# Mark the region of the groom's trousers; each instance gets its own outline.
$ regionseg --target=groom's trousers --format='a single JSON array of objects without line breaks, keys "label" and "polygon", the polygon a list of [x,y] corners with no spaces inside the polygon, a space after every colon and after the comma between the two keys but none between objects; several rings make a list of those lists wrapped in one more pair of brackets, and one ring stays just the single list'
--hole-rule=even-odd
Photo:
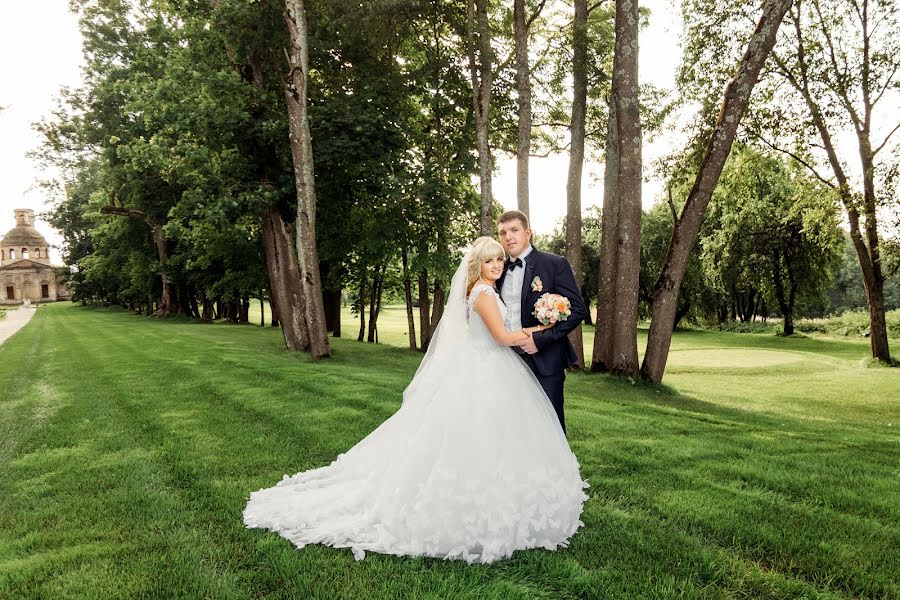
[{"label": "groom's trousers", "polygon": [[565,371],[548,376],[541,375],[537,370],[534,357],[530,354],[517,352],[535,375],[552,404],[564,433],[566,433],[566,429],[564,411],[564,389]]}]

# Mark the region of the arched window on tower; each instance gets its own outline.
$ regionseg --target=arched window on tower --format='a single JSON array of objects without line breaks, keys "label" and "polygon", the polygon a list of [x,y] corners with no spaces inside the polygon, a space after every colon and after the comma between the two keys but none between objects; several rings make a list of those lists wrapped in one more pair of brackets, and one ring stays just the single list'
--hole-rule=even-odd
[{"label": "arched window on tower", "polygon": [[22,248],[22,252],[21,256],[24,260],[25,259],[29,258],[28,248]]},{"label": "arched window on tower", "polygon": [[34,250],[35,258],[41,258],[41,252],[39,248],[37,248]]},{"label": "arched window on tower", "polygon": [[15,251],[12,249],[10,249],[9,252],[9,258],[12,259],[10,260],[15,259]]}]

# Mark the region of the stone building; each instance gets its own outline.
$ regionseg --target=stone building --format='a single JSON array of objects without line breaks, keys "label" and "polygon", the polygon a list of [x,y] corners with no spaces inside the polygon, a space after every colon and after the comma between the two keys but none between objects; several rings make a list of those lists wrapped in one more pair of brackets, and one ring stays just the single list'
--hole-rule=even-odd
[{"label": "stone building", "polygon": [[26,298],[32,302],[48,302],[68,299],[68,291],[65,286],[57,282],[56,268],[49,261],[49,245],[44,237],[33,227],[34,211],[29,209],[15,209],[16,226],[7,232],[0,242],[0,304],[21,304]]}]

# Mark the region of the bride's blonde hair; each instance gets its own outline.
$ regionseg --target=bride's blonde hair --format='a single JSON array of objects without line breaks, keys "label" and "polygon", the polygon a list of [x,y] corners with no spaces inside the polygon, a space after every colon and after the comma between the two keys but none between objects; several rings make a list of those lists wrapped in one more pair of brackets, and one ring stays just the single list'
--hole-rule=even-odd
[{"label": "bride's blonde hair", "polygon": [[504,258],[505,254],[503,247],[499,242],[488,236],[484,236],[476,239],[473,243],[468,257],[466,293],[467,298],[475,282],[481,277],[481,266],[486,259],[491,258]]}]

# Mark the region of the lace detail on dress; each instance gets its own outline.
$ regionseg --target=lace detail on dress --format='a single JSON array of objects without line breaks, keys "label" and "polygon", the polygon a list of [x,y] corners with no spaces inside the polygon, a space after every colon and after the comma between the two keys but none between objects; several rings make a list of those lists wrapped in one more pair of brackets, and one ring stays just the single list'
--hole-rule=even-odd
[{"label": "lace detail on dress", "polygon": [[498,295],[496,291],[493,287],[483,284],[479,284],[474,286],[470,293],[468,300],[468,303],[470,307],[474,305],[474,303],[478,296],[482,293],[486,293],[491,296],[496,296]]},{"label": "lace detail on dress", "polygon": [[507,309],[496,290],[489,285],[479,284],[473,288],[467,301],[467,314],[468,326],[467,339],[470,344],[481,349],[496,349],[509,350],[497,344],[478,312],[474,310],[474,303],[478,296],[482,294],[494,297],[502,319],[505,321],[506,317]]}]

